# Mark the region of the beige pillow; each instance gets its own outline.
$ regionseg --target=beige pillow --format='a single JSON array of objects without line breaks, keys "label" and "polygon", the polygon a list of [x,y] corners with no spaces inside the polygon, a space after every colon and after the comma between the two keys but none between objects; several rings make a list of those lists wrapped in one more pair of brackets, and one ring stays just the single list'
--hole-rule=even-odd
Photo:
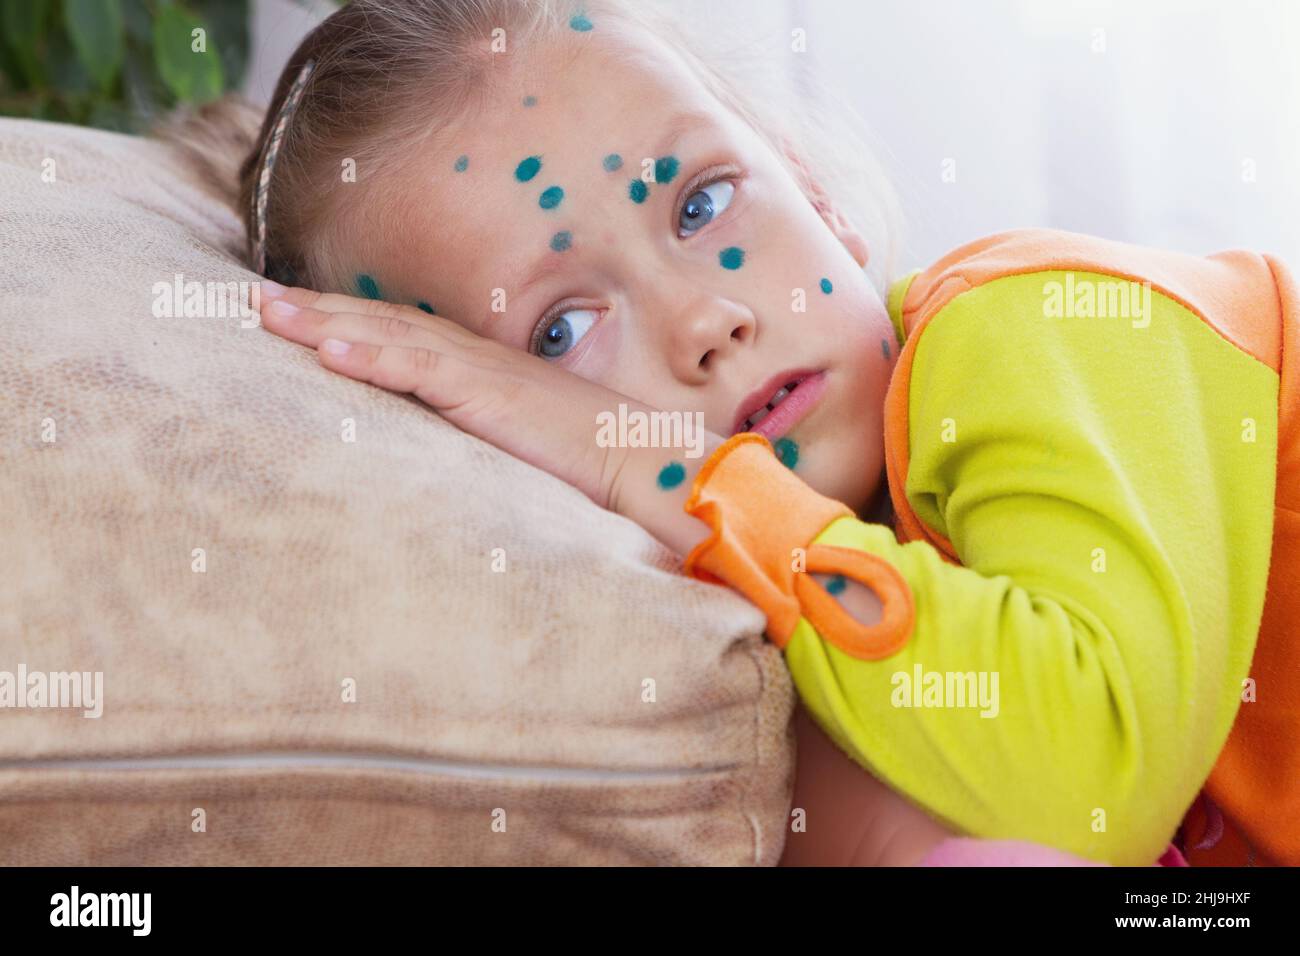
[{"label": "beige pillow", "polygon": [[[239,262],[241,231],[234,215],[183,173],[168,145],[59,125],[3,119],[0,130],[0,696],[8,673],[11,705],[0,711],[0,864],[774,864],[781,854],[793,782],[792,686],[778,650],[761,639],[762,614],[731,591],[683,578],[678,559],[635,524],[593,506],[579,491],[451,426],[419,403],[323,371],[312,353],[234,317],[155,316],[165,285],[253,280]],[[77,707],[34,707],[34,674],[102,672],[102,695]]]}]

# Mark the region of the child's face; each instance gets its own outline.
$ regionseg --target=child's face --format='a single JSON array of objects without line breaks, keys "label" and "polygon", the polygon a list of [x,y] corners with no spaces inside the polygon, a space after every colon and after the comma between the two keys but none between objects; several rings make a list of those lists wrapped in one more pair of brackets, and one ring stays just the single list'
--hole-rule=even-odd
[{"label": "child's face", "polygon": [[[861,511],[877,488],[882,468],[882,407],[897,348],[887,314],[861,267],[863,243],[832,211],[823,217],[758,135],[713,98],[675,54],[656,40],[622,38],[599,21],[592,31],[568,35],[555,47],[502,56],[483,108],[448,128],[396,183],[401,201],[391,214],[401,222],[381,231],[370,258],[355,261],[356,272],[374,276],[385,300],[426,304],[479,334],[537,354],[621,394],[666,411],[703,412],[706,429],[725,436],[744,429],[745,399],[768,382],[783,383],[787,373],[824,372],[821,395],[795,422],[767,437],[791,439],[798,452],[785,460],[815,489]],[[645,158],[658,168],[648,185],[642,176]]]}]

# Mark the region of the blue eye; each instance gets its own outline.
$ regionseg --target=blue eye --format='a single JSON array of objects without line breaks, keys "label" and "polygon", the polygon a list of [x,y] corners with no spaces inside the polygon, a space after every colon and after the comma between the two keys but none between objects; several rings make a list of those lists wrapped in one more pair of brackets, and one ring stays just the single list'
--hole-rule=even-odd
[{"label": "blue eye", "polygon": [[544,358],[552,359],[561,357],[574,347],[596,321],[598,312],[590,310],[571,310],[559,314],[542,329],[535,346],[535,352]]},{"label": "blue eye", "polygon": [[735,190],[734,184],[726,180],[720,180],[696,191],[689,196],[683,206],[679,218],[682,236],[689,236],[710,222],[727,209]]}]

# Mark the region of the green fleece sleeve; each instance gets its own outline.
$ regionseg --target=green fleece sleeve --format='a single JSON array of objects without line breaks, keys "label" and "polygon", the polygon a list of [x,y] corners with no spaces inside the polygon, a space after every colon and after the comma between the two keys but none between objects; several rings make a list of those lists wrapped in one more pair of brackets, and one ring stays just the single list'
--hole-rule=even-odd
[{"label": "green fleece sleeve", "polygon": [[890,528],[840,517],[814,542],[867,551],[893,564],[911,588],[915,630],[905,648],[883,660],[858,660],[821,638],[803,617],[785,649],[798,692],[817,721],[853,759],[965,834],[1029,839],[1116,864],[1150,864],[1159,856],[1225,743],[1249,666],[1264,599],[1272,524],[1278,376],[1175,301],[1154,293],[1145,323],[1118,318],[1054,318],[1044,313],[1045,290],[1063,274],[1042,272],[1000,278],[955,297],[918,334],[909,389],[907,499],[919,520],[950,542],[962,564],[949,563],[929,541],[899,544]]}]

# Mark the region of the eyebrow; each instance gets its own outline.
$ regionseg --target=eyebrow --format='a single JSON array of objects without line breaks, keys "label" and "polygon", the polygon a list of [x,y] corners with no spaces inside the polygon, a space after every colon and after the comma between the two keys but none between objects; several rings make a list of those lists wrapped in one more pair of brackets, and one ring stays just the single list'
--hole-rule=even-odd
[{"label": "eyebrow", "polygon": [[717,126],[714,116],[706,112],[697,110],[688,110],[675,113],[664,126],[664,134],[653,158],[657,159],[671,154],[681,140],[689,133]]}]

